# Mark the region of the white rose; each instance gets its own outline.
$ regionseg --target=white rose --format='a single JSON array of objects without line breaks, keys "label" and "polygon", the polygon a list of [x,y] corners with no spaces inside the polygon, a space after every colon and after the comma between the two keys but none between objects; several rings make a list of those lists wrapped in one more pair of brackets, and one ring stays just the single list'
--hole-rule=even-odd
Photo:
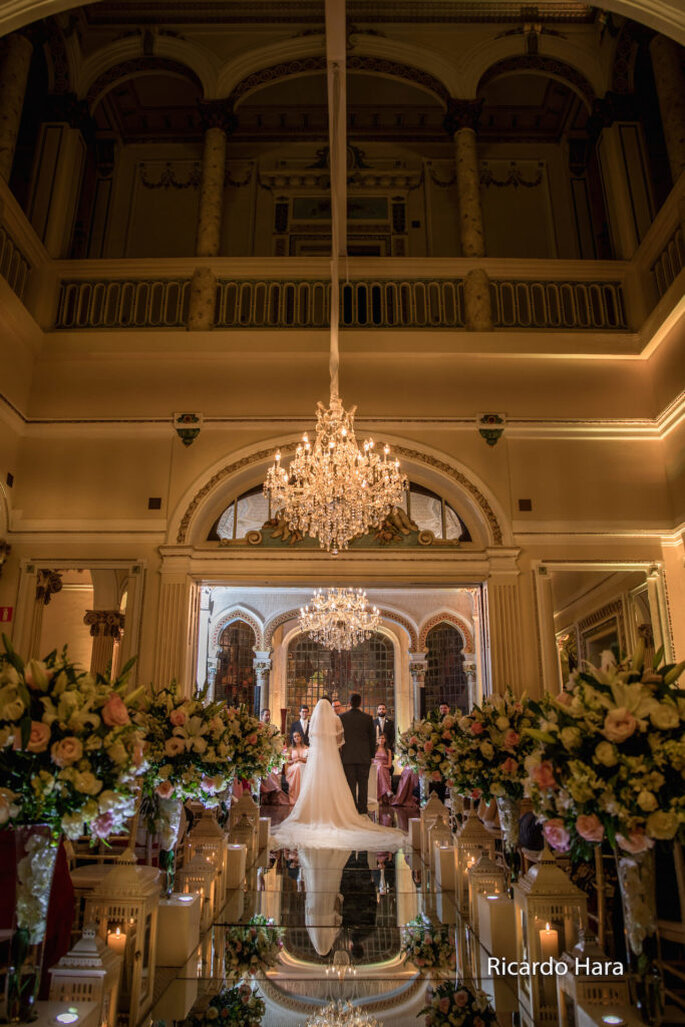
[{"label": "white rose", "polygon": [[20,797],[11,790],[4,788],[0,788],[0,826],[4,826],[10,818],[16,817],[19,812],[20,807],[13,801]]},{"label": "white rose", "polygon": [[83,820],[80,814],[76,813],[69,813],[62,816],[62,828],[66,836],[71,840],[76,840],[83,835]]},{"label": "white rose", "polygon": [[678,830],[678,818],[675,812],[658,811],[651,814],[647,819],[646,826],[647,834],[651,837],[657,839],[672,839]]},{"label": "white rose", "polygon": [[487,760],[491,760],[494,756],[494,747],[490,742],[486,741],[480,744],[480,748],[483,755]]},{"label": "white rose", "polygon": [[16,687],[9,684],[0,689],[0,720],[18,721],[21,717],[25,709],[25,705],[23,701],[19,696]]},{"label": "white rose", "polygon": [[15,668],[10,664],[5,664],[0,671],[0,686],[10,685],[15,686],[19,684],[20,680],[19,675]]},{"label": "white rose", "polygon": [[122,800],[118,794],[111,790],[103,790],[98,797],[98,807],[100,812],[103,813],[117,809],[120,805]]},{"label": "white rose", "polygon": [[641,790],[637,797],[637,804],[643,811],[648,812],[654,811],[658,806],[658,801],[656,797],[653,793],[646,790]]},{"label": "white rose", "polygon": [[91,771],[79,771],[74,774],[73,785],[76,790],[84,794],[95,795],[102,789],[102,783]]},{"label": "white rose", "polygon": [[563,745],[568,749],[573,749],[580,746],[582,739],[581,733],[579,729],[575,727],[566,727],[561,730],[560,737]]},{"label": "white rose", "polygon": [[496,723],[497,728],[501,731],[505,731],[509,729],[511,725],[509,719],[505,716],[501,716],[497,718]]},{"label": "white rose", "polygon": [[609,767],[613,766],[618,762],[618,758],[615,747],[609,742],[605,741],[598,744],[595,750],[595,757],[596,761],[604,766]]},{"label": "white rose", "polygon": [[651,710],[650,715],[651,720],[654,726],[661,730],[668,730],[679,727],[680,717],[677,709],[674,704],[664,702],[658,704]]}]

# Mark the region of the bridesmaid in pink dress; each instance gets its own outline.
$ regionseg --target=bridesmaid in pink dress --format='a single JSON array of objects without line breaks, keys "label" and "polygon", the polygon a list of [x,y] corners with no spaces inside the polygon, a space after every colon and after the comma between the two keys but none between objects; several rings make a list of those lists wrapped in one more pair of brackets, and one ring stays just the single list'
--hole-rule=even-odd
[{"label": "bridesmaid in pink dress", "polygon": [[396,795],[392,802],[392,806],[411,806],[415,807],[418,805],[417,800],[414,794],[419,785],[419,779],[417,774],[409,767],[404,767],[399,781]]},{"label": "bridesmaid in pink dress", "polygon": [[293,732],[293,745],[291,751],[290,758],[287,762],[285,768],[285,775],[289,786],[288,797],[290,805],[294,805],[299,797],[301,782],[301,776],[307,758],[308,748],[304,745],[301,732]]},{"label": "bridesmaid in pink dress", "polygon": [[392,764],[392,753],[387,747],[386,735],[382,732],[379,736],[374,761],[377,767],[377,797],[379,802],[388,802],[392,797],[392,781],[390,771]]}]

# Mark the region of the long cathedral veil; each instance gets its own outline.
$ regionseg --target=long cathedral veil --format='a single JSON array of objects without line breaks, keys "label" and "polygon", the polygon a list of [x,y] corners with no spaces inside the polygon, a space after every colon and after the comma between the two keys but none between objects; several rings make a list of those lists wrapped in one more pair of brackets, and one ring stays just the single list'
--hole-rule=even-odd
[{"label": "long cathedral veil", "polygon": [[291,814],[274,831],[272,836],[274,843],[288,847],[364,849],[394,851],[400,848],[406,840],[406,835],[401,831],[376,825],[369,818],[358,813],[343,769],[338,747],[341,724],[328,699],[320,699],[311,718],[309,733],[310,747],[303,775],[300,794]]}]

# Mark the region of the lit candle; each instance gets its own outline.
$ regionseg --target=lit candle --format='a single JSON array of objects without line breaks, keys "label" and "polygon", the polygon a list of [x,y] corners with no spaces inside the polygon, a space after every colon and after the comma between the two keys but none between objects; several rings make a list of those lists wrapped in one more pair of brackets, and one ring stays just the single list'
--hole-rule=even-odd
[{"label": "lit candle", "polygon": [[556,959],[558,955],[558,931],[550,928],[550,924],[547,923],[545,929],[539,930],[541,959],[543,960],[550,959]]},{"label": "lit candle", "polygon": [[118,925],[115,932],[109,931],[107,938],[107,945],[117,953],[123,956],[125,952],[127,939],[125,933],[122,933],[121,929]]}]

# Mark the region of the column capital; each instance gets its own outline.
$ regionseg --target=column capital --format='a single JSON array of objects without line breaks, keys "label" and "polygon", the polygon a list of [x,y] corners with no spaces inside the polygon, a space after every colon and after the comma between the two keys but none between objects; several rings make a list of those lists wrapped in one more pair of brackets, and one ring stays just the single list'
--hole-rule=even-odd
[{"label": "column capital", "polygon": [[47,569],[40,569],[37,574],[36,583],[36,601],[42,601],[43,605],[48,605],[53,595],[62,590],[63,585],[62,581],[61,572]]},{"label": "column capital", "polygon": [[270,648],[265,650],[258,650],[257,648],[253,648],[254,655],[253,664],[253,669],[259,674],[268,673],[272,667],[271,655],[272,651]]},{"label": "column capital", "polygon": [[116,640],[119,640],[125,624],[125,614],[118,610],[88,610],[84,616],[84,624],[90,627],[90,635],[93,637],[110,637]]},{"label": "column capital", "polygon": [[41,117],[43,122],[54,122],[67,123],[71,127],[79,130],[88,141],[94,137],[95,129],[95,123],[91,115],[87,101],[79,99],[74,92],[48,94],[44,99]]},{"label": "column capital", "polygon": [[443,123],[446,132],[451,136],[461,129],[467,128],[477,131],[480,117],[484,101],[475,99],[467,100],[455,98],[449,98]]},{"label": "column capital", "polygon": [[220,127],[227,136],[231,135],[237,126],[238,120],[228,100],[224,99],[206,101],[199,101],[198,106],[201,125],[204,130],[214,127]]},{"label": "column capital", "polygon": [[608,91],[603,97],[595,100],[591,114],[587,122],[587,132],[590,139],[596,140],[601,133],[602,129],[607,128],[617,121],[637,121],[637,114],[634,95]]}]

